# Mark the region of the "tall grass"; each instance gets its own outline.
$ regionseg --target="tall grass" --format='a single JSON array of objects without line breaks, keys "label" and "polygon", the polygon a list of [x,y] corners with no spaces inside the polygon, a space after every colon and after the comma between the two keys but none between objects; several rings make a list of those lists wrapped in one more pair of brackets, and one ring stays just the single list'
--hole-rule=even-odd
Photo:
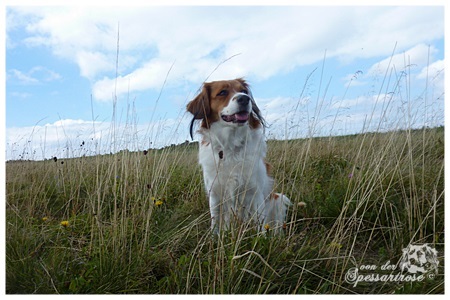
[{"label": "tall grass", "polygon": [[[193,143],[140,152],[122,151],[83,157],[38,161],[12,161],[6,163],[6,293],[168,293],[172,294],[263,293],[444,293],[444,128],[398,129],[370,132],[363,130],[361,134],[336,137],[313,138],[313,133],[318,123],[310,124],[309,138],[268,142],[268,160],[272,165],[277,191],[287,194],[293,202],[283,236],[258,234],[249,224],[238,224],[231,230],[216,236],[211,234],[208,204],[204,190],[201,171],[197,164],[198,146]],[[411,243],[418,244],[427,243],[437,250],[440,262],[437,277],[419,282],[362,282],[354,286],[344,280],[349,269],[363,265],[398,264],[403,248]],[[121,131],[113,114],[110,142],[125,141],[124,146],[114,145],[116,151],[134,141],[136,118],[127,119],[126,131]],[[318,119],[324,97],[319,97],[314,117]],[[398,274],[400,270],[391,271],[376,270],[380,274]]]},{"label": "tall grass", "polygon": [[[260,235],[244,224],[218,237],[211,236],[209,229],[209,215],[199,167],[194,164],[197,154],[196,145],[186,145],[143,153],[124,151],[113,155],[35,162],[11,162],[6,164],[7,212],[6,259],[8,293],[348,293],[443,292],[444,196],[443,157],[444,149],[443,128],[411,130],[330,138],[319,138],[285,141],[270,141],[268,160],[272,162],[278,190],[288,194],[294,204],[284,236]],[[429,243],[440,252],[439,276],[430,282],[381,284],[373,283],[352,287],[343,280],[348,268],[363,264],[383,265],[388,260],[395,264],[400,257],[402,249],[410,243]],[[64,227],[59,222],[69,220],[69,226]],[[307,207],[297,206],[304,201]]]}]

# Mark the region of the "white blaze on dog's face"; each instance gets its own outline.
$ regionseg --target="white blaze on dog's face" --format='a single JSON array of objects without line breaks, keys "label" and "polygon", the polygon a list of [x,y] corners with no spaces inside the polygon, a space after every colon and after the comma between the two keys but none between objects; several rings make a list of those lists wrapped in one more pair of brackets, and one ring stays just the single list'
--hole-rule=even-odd
[{"label": "white blaze on dog's face", "polygon": [[[223,107],[219,114],[221,116],[221,120],[229,124],[233,124],[242,125],[248,122],[250,114],[251,114],[252,106],[251,100],[246,91],[242,91],[234,94],[230,99],[225,107]],[[225,94],[229,91],[224,90],[220,92]]]}]

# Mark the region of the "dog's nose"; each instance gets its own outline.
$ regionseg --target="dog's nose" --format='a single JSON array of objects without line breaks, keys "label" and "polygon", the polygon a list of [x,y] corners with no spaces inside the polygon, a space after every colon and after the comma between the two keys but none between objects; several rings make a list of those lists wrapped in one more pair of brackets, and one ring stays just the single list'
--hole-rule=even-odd
[{"label": "dog's nose", "polygon": [[237,103],[241,106],[245,106],[248,105],[249,101],[250,101],[250,97],[249,96],[244,94],[245,95],[241,95],[236,99]]}]

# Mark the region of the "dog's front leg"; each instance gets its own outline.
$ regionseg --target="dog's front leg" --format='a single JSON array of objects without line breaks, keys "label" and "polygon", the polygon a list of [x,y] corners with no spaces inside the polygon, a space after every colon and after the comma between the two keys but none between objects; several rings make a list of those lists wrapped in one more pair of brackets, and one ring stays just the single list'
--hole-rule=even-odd
[{"label": "dog's front leg", "polygon": [[211,229],[215,234],[219,234],[220,220],[220,198],[216,197],[212,192],[209,197],[209,202],[211,218]]},{"label": "dog's front leg", "polygon": [[229,203],[223,201],[222,197],[219,196],[213,193],[211,193],[209,197],[209,201],[211,218],[211,228],[214,233],[217,234],[222,230],[225,229],[225,230],[229,229],[230,223],[230,210]]}]

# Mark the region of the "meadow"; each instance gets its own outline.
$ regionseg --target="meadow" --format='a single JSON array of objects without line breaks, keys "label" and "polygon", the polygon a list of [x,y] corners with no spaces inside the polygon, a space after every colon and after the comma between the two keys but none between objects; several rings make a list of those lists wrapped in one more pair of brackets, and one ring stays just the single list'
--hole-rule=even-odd
[{"label": "meadow", "polygon": [[[197,143],[191,143],[139,152],[123,151],[113,154],[40,161],[10,161],[6,163],[6,292],[10,294],[116,293],[175,294],[357,294],[443,294],[444,287],[444,127],[400,130],[334,137],[312,138],[268,142],[268,160],[272,165],[277,191],[285,193],[293,201],[283,235],[259,234],[249,224],[237,224],[233,229],[218,236],[211,235],[208,203],[203,185],[201,170],[197,163]],[[403,249],[409,245],[427,243],[438,251],[438,273],[418,281],[384,281],[379,278],[351,282],[351,270],[358,269],[359,274],[395,275],[401,273],[398,263]],[[390,270],[382,265],[395,265]],[[375,266],[370,271],[363,266]]]}]

